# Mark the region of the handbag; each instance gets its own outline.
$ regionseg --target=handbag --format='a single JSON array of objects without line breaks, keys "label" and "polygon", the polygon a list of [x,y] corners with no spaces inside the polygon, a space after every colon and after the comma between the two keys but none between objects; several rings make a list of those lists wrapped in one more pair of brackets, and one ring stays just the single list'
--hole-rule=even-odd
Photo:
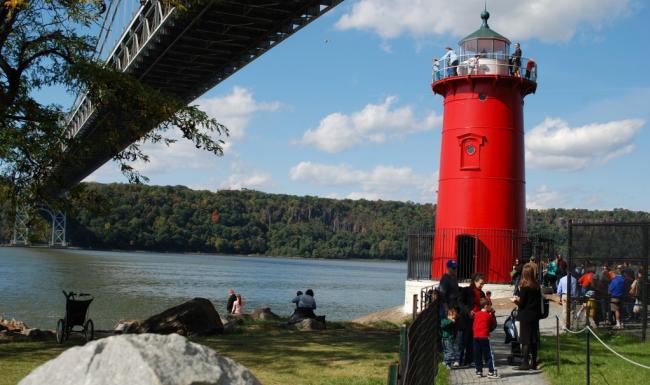
[{"label": "handbag", "polygon": [[543,292],[540,287],[540,308],[541,306],[540,313],[540,319],[545,319],[548,317],[549,313],[549,300],[545,298]]}]

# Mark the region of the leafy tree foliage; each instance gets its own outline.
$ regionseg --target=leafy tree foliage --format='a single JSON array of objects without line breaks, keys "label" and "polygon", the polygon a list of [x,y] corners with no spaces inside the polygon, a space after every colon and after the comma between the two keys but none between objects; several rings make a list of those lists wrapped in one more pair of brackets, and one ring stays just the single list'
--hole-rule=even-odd
[{"label": "leafy tree foliage", "polygon": [[[227,129],[194,106],[187,106],[171,97],[149,88],[130,76],[103,66],[93,58],[96,39],[89,35],[92,24],[101,21],[105,5],[103,0],[0,0],[0,177],[8,187],[2,190],[0,200],[11,200],[13,208],[17,205],[60,204],[60,197],[53,199],[53,191],[60,191],[56,185],[60,180],[55,170],[84,161],[97,145],[111,149],[129,181],[138,182],[147,179],[130,166],[131,161],[149,160],[139,147],[144,141],[169,143],[174,140],[164,137],[164,132],[173,127],[178,127],[185,138],[194,142],[196,146],[218,155],[222,154],[222,142],[213,138],[214,134],[227,134]],[[36,95],[45,87],[55,87],[72,92],[85,91],[101,114],[95,129],[105,133],[95,144],[84,143],[80,145],[79,139],[68,134],[65,111],[60,105],[40,103]],[[114,134],[117,128],[140,141],[127,147]],[[183,2],[191,5],[192,0]]]}]

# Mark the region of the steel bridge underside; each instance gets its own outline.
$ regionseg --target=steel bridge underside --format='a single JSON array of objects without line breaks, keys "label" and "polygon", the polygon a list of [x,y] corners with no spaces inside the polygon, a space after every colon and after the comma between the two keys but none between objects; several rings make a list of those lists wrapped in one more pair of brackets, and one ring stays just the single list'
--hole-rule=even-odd
[{"label": "steel bridge underside", "polygon": [[[137,78],[142,82],[185,103],[189,103],[231,75],[340,3],[343,0],[225,1],[206,1],[183,11],[162,8],[157,0],[150,0],[143,7],[108,59],[107,65],[112,66]],[[133,134],[114,126],[110,136],[118,135],[118,146],[113,148],[98,145],[105,134],[95,127],[99,112],[94,109],[91,101],[84,99],[72,116],[71,129],[86,150],[68,149],[68,160],[54,171],[48,184],[54,194],[59,194],[74,186],[129,145],[156,127],[143,127],[142,131]]]}]

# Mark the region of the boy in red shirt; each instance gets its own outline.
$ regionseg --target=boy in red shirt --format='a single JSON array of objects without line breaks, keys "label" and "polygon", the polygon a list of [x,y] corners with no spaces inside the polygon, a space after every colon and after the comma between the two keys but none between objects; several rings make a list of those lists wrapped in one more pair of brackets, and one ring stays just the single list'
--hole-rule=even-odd
[{"label": "boy in red shirt", "polygon": [[474,359],[477,377],[483,377],[483,362],[485,359],[489,372],[487,378],[500,378],[494,364],[494,359],[491,350],[489,336],[490,332],[496,328],[496,318],[489,300],[484,298],[480,300],[480,306],[481,310],[475,313],[473,325],[473,343]]}]

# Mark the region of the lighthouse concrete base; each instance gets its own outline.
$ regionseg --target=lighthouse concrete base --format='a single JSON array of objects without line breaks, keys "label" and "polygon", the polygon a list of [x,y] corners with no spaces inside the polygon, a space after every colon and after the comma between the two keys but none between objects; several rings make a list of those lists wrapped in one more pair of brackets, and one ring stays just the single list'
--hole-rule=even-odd
[{"label": "lighthouse concrete base", "polygon": [[[437,288],[439,281],[433,280],[405,280],[404,314],[411,314],[413,310],[413,297],[416,293],[419,296],[422,289],[430,287],[433,288]],[[484,292],[491,291],[491,299],[510,298],[513,294],[514,286],[507,284],[485,284],[482,289]],[[469,286],[468,282],[464,283],[459,283],[459,286],[464,287]]]}]

